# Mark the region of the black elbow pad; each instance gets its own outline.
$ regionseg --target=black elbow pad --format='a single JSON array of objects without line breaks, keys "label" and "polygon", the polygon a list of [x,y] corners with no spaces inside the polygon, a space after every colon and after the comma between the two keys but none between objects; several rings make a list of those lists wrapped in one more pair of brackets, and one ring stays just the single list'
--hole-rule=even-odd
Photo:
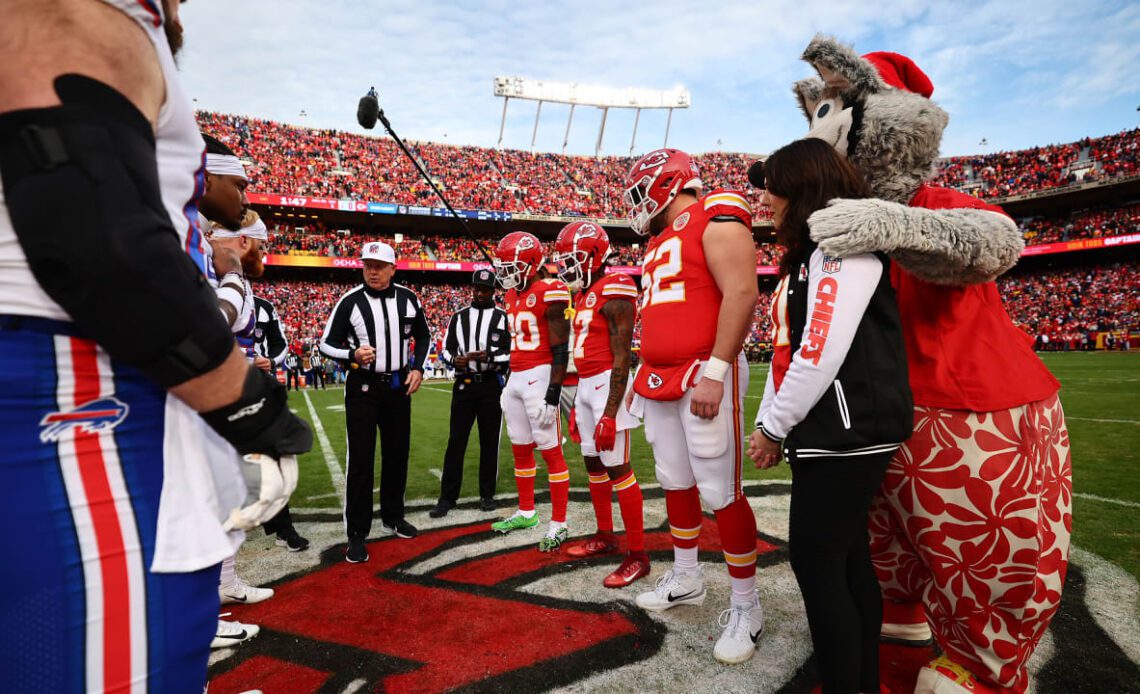
[{"label": "black elbow pad", "polygon": [[137,368],[165,389],[220,366],[233,348],[233,336],[219,314],[213,289],[182,247],[162,201],[153,134],[147,120],[125,97],[106,85],[81,75],[64,75],[54,83],[63,104],[58,107],[24,110],[0,115],[0,176],[10,219],[33,274],[44,291],[68,313],[84,333],[114,357]]}]

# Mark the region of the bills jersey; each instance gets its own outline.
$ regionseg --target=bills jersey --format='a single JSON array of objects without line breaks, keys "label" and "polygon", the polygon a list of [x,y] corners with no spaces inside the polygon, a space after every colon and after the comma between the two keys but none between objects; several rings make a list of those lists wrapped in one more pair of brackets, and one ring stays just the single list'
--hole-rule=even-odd
[{"label": "bills jersey", "polygon": [[570,302],[570,292],[565,283],[558,279],[535,280],[526,290],[510,289],[505,296],[505,304],[512,341],[511,346],[510,366],[513,371],[521,371],[552,362],[550,337],[546,311],[552,307],[565,308]]},{"label": "bills jersey", "polygon": [[738,221],[751,230],[751,213],[749,204],[741,194],[730,191],[715,191],[704,196],[677,216],[671,226],[648,242],[642,264],[643,275],[641,356],[647,363],[660,368],[688,364],[694,359],[707,360],[714,345],[722,295],[707,265],[703,245],[703,236],[710,221]]},{"label": "bills jersey", "polygon": [[[162,199],[182,245],[201,270],[205,271],[204,245],[197,221],[197,201],[205,188],[205,149],[189,100],[184,91],[162,27],[163,22],[158,3],[151,0],[102,0],[132,18],[142,27],[154,44],[165,81],[166,97],[155,124],[155,144]],[[2,189],[0,189],[0,314],[28,315],[66,321],[71,320],[63,309],[42,290],[32,274],[10,221]]]},{"label": "bills jersey", "polygon": [[613,355],[610,342],[610,333],[608,320],[601,312],[604,305],[615,298],[637,302],[637,288],[630,276],[620,273],[614,273],[602,277],[580,293],[574,304],[575,313],[573,321],[573,357],[580,378],[588,378],[610,369],[613,364]]}]

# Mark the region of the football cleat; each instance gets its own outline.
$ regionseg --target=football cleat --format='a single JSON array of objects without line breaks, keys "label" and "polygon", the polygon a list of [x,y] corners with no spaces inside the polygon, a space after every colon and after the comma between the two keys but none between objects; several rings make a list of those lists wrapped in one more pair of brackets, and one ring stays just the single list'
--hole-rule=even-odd
[{"label": "football cleat", "polygon": [[502,533],[507,533],[515,530],[532,528],[538,525],[539,521],[538,517],[536,513],[529,517],[524,516],[521,511],[516,511],[513,515],[506,519],[496,522],[491,525],[491,530]]},{"label": "football cleat", "polygon": [[753,656],[756,648],[756,643],[763,633],[764,625],[763,609],[758,600],[751,606],[741,606],[733,605],[721,613],[718,622],[724,630],[714,646],[714,656],[718,661],[728,664],[736,664],[745,662]]},{"label": "football cleat", "polygon": [[309,540],[299,535],[295,529],[291,529],[290,531],[279,533],[274,543],[278,546],[284,547],[290,552],[295,552],[302,551],[308,548],[310,543]]},{"label": "football cleat", "polygon": [[918,676],[914,691],[932,694],[996,694],[998,689],[979,679],[972,673],[964,667],[945,656],[933,660],[920,670]]},{"label": "football cleat", "polygon": [[598,532],[593,536],[581,542],[568,546],[566,550],[567,557],[582,558],[611,554],[619,550],[617,538],[611,533]]},{"label": "football cleat", "polygon": [[234,582],[228,586],[219,586],[219,596],[222,604],[255,604],[272,598],[276,592],[272,589],[255,587],[248,584],[240,577],[235,577]]},{"label": "football cleat", "polygon": [[544,537],[540,541],[538,547],[539,551],[544,552],[551,552],[558,551],[569,535],[567,526],[555,527],[552,526]]},{"label": "football cleat", "polygon": [[[210,649],[227,648],[242,643],[258,635],[260,628],[256,625],[224,620],[219,619],[215,636],[210,645]],[[227,616],[231,613],[224,613],[219,616]]]},{"label": "football cleat", "polygon": [[646,558],[629,555],[618,568],[603,580],[604,587],[611,588],[619,588],[627,586],[642,577],[650,575],[650,564]]},{"label": "football cleat", "polygon": [[699,566],[695,574],[684,574],[671,569],[661,576],[653,590],[642,593],[636,597],[636,604],[645,610],[656,611],[663,611],[679,605],[689,604],[698,605],[703,604],[706,594],[703,566]]}]

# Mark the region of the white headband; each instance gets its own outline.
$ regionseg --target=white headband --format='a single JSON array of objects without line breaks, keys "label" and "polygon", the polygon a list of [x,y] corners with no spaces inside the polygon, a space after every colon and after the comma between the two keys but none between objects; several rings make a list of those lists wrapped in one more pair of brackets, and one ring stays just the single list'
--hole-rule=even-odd
[{"label": "white headband", "polygon": [[212,238],[237,238],[243,236],[266,241],[268,240],[268,232],[264,221],[259,218],[252,225],[244,226],[238,231],[233,231],[225,228],[219,225],[215,225],[210,231],[208,235]]},{"label": "white headband", "polygon": [[237,176],[243,179],[247,179],[244,167],[239,159],[233,155],[226,155],[206,153],[206,171],[212,174]]}]

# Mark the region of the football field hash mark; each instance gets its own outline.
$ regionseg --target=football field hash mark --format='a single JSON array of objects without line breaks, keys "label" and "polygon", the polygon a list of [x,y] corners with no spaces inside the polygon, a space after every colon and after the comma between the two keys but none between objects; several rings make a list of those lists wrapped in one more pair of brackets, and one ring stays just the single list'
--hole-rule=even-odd
[{"label": "football field hash mark", "polygon": [[330,476],[337,498],[338,504],[342,504],[345,497],[345,480],[344,475],[336,458],[322,423],[318,416],[308,391],[302,391],[324,460],[328,468]]}]

